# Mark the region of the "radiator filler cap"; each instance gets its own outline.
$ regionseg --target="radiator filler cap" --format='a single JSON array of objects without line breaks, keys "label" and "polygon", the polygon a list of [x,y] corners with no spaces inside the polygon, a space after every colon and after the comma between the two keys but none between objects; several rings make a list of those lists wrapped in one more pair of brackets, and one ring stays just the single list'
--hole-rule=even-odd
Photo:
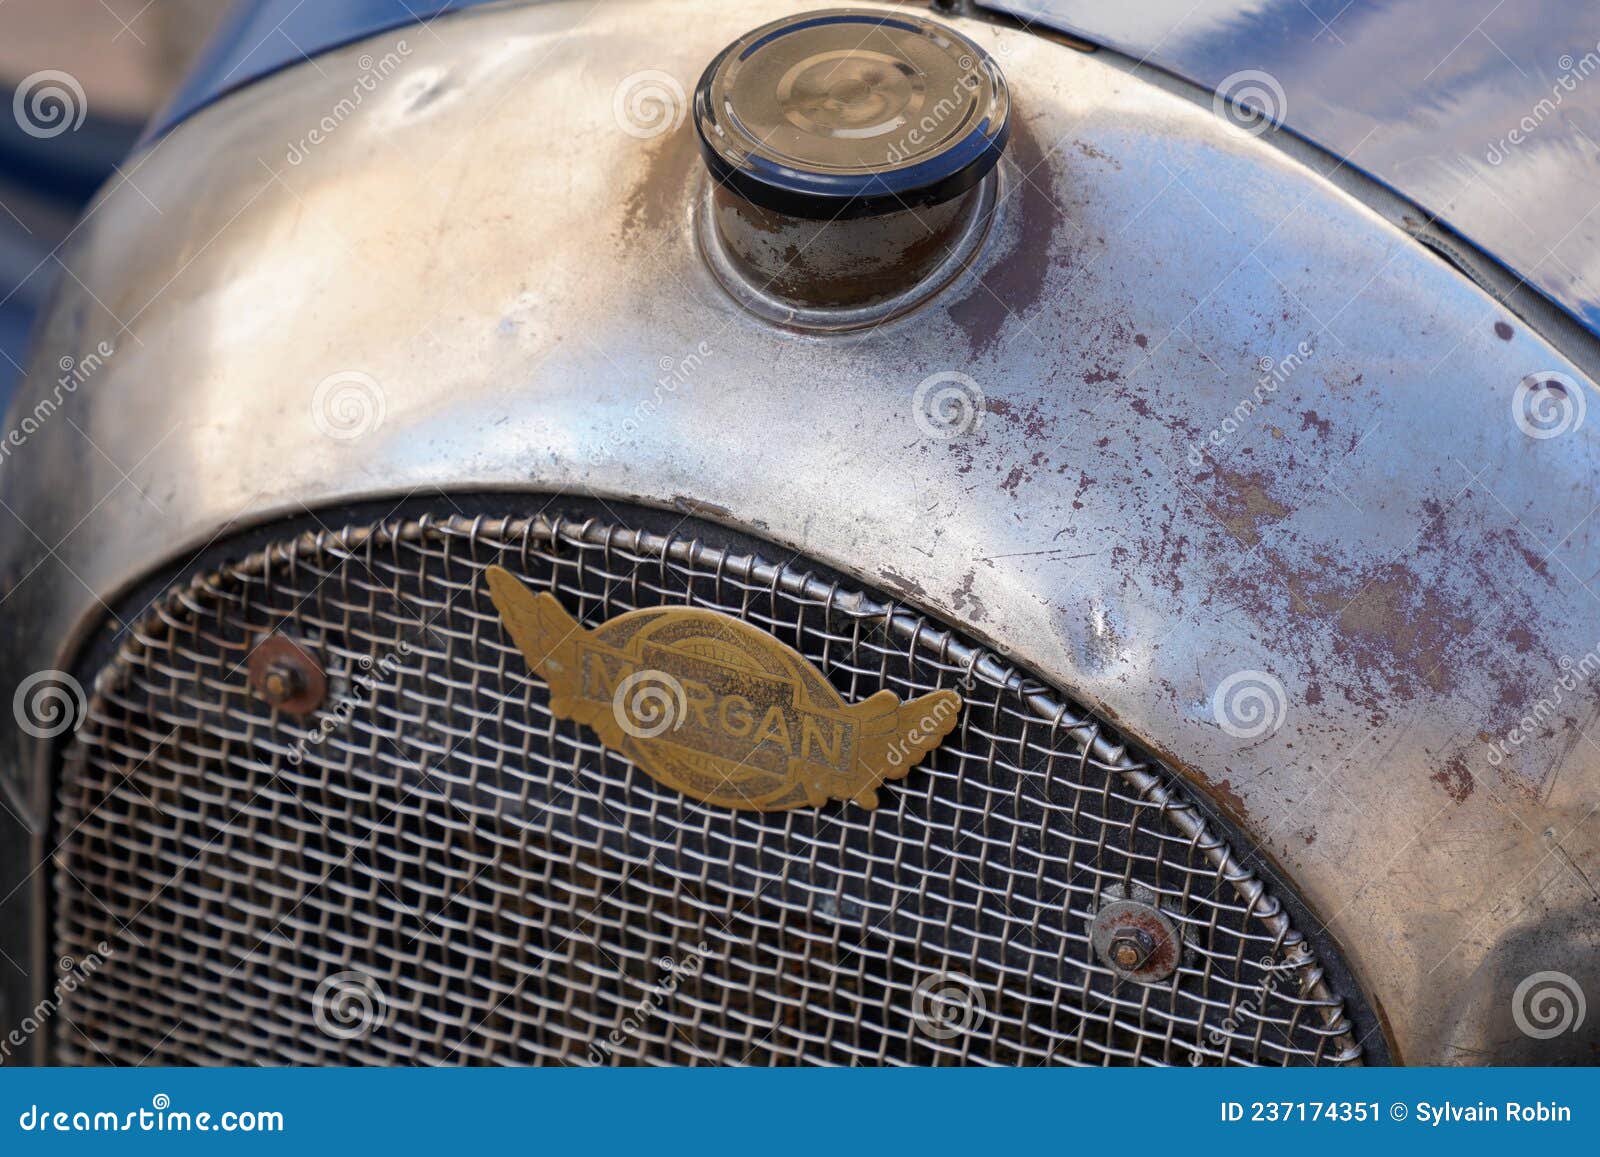
[{"label": "radiator filler cap", "polygon": [[746,309],[767,320],[797,329],[836,330],[873,326],[917,307],[951,283],[975,258],[986,236],[1001,174],[995,171],[1009,133],[1009,100],[1005,82],[990,56],[964,35],[928,19],[892,11],[836,9],[798,15],[756,28],[723,50],[707,67],[695,91],[695,124],[710,179],[696,220],[701,251],[724,288]]},{"label": "radiator filler cap", "polygon": [[820,220],[853,219],[941,204],[972,189],[997,163],[1009,134],[1009,99],[1004,79],[991,57],[966,37],[945,26],[912,14],[858,9],[833,9],[799,14],[757,28],[730,45],[711,62],[695,90],[695,121],[705,159],[715,180],[757,205],[790,216]]}]

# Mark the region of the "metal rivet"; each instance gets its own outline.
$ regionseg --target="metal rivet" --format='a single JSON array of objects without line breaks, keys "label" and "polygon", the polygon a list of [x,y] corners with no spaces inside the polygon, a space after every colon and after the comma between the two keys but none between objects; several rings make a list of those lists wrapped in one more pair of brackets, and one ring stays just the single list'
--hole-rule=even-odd
[{"label": "metal rivet", "polygon": [[282,634],[272,634],[259,641],[251,653],[248,664],[248,682],[253,693],[274,708],[292,715],[307,715],[319,708],[326,694],[327,684],[325,671],[313,652],[294,640]]}]

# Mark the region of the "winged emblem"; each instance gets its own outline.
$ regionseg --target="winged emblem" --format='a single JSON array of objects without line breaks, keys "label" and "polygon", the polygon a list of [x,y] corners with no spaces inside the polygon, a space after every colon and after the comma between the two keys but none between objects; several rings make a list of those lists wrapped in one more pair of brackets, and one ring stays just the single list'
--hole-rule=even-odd
[{"label": "winged emblem", "polygon": [[507,631],[533,672],[548,685],[551,714],[589,727],[603,743],[666,786],[707,803],[736,809],[778,811],[844,800],[872,810],[883,781],[902,778],[936,748],[958,723],[963,700],[954,691],[940,690],[903,703],[890,691],[882,690],[857,703],[848,705],[809,660],[771,635],[727,614],[700,608],[670,607],[633,610],[588,630],[550,593],[535,593],[503,567],[487,569],[489,595]]}]

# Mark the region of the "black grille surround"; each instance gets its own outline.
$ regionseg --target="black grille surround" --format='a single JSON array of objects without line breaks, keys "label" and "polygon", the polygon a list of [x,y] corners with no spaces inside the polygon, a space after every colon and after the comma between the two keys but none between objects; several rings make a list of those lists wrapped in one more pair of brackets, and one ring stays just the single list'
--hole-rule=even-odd
[{"label": "black grille surround", "polygon": [[[198,572],[156,585],[136,624],[89,656],[90,716],[65,751],[55,800],[54,954],[81,960],[104,940],[117,949],[93,980],[66,997],[52,1055],[64,1063],[473,1063],[1350,1064],[1384,1060],[1382,1037],[1327,937],[1300,934],[1313,920],[1282,882],[1250,870],[1234,851],[1240,840],[1167,772],[1053,689],[907,606],[770,546],[666,512],[560,500],[548,514],[505,515],[523,500],[431,501],[450,515],[356,512],[267,529],[210,551]],[[945,746],[867,812],[849,805],[769,815],[719,810],[670,792],[546,709],[544,688],[502,631],[481,577],[488,564],[502,565],[591,625],[638,606],[691,605],[723,610],[769,631],[814,661],[849,702],[886,687],[902,698],[953,686],[968,704]],[[1171,980],[1148,986],[1120,980],[1090,949],[1088,924],[1101,904],[1146,888],[1185,936],[1184,961]],[[329,701],[313,720],[286,720],[248,691],[245,663],[257,640],[276,629],[312,644],[330,673]]]}]

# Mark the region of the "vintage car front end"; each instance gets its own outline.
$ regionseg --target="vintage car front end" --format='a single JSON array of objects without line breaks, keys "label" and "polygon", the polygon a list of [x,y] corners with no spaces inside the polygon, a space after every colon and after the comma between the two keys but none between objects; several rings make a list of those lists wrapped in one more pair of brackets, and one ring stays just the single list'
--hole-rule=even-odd
[{"label": "vintage car front end", "polygon": [[[1338,157],[1221,104],[1213,93],[1024,18],[967,6],[858,5],[964,37],[1002,74],[1009,128],[933,261],[905,267],[823,219],[791,251],[720,220],[693,94],[719,52],[806,9],[787,0],[552,2],[479,6],[359,38],[216,99],[149,143],[104,192],[60,256],[66,275],[39,332],[0,476],[0,586],[11,637],[0,658],[17,713],[0,749],[2,1020],[36,1025],[7,1056],[42,1063],[615,1063],[1381,1064],[1592,1061],[1597,939],[1596,595],[1594,337],[1579,321]],[[876,787],[729,802],[702,776],[737,738],[773,756],[774,777],[814,748],[845,766],[828,726],[887,692],[898,703],[960,704],[922,749],[876,767]],[[617,655],[604,690],[674,662],[678,680],[621,734],[587,722],[545,660],[570,638]],[[860,260],[905,285],[856,302],[817,291]],[[572,621],[535,656],[516,631],[555,607]]]}]

